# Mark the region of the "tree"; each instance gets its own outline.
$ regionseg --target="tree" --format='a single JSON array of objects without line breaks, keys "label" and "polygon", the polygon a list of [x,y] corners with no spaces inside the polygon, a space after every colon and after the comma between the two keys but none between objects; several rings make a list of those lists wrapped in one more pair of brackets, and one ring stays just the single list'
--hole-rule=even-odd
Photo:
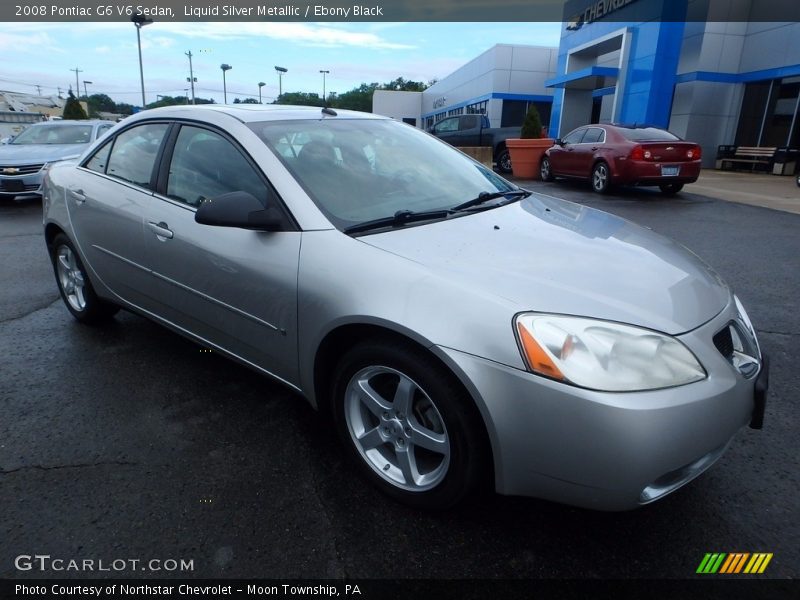
[{"label": "tree", "polygon": [[70,89],[64,108],[62,118],[68,120],[83,120],[88,119],[88,117],[82,106]]},{"label": "tree", "polygon": [[521,129],[520,138],[534,139],[538,139],[542,138],[542,126],[540,116],[537,109],[532,102],[529,106],[526,116]]},{"label": "tree", "polygon": [[280,95],[272,104],[318,106],[322,107],[324,105],[322,100],[317,93],[296,92],[288,92]]}]

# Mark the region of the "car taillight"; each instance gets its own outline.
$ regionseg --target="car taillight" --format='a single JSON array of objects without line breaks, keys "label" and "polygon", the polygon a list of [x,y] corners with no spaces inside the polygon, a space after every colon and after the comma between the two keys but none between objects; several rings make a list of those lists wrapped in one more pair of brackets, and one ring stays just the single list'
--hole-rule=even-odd
[{"label": "car taillight", "polygon": [[630,153],[629,158],[633,160],[652,160],[652,154],[650,150],[645,150],[642,146],[638,145],[632,149]]},{"label": "car taillight", "polygon": [[687,151],[686,155],[688,159],[696,160],[701,158],[701,147],[697,146],[695,146],[695,147]]}]

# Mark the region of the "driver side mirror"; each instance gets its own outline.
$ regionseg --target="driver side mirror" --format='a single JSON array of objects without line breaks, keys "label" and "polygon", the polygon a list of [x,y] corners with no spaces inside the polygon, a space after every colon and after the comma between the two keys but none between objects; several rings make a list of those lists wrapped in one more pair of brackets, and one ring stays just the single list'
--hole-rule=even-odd
[{"label": "driver side mirror", "polygon": [[564,146],[565,144],[565,143],[562,138],[556,138],[554,144],[560,146]]},{"label": "driver side mirror", "polygon": [[202,203],[195,214],[195,222],[202,224],[215,226],[232,227],[261,231],[281,231],[285,222],[280,211],[270,204],[266,207],[250,193],[242,191],[235,191],[208,199]]}]

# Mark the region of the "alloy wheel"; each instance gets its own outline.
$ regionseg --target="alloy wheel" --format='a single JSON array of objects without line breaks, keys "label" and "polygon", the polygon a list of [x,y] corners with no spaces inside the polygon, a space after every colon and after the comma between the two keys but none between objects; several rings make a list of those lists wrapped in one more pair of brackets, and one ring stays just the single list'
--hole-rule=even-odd
[{"label": "alloy wheel", "polygon": [[347,384],[344,397],[344,411],[347,428],[353,443],[361,456],[373,471],[390,484],[402,490],[417,492],[429,490],[440,484],[447,474],[450,461],[451,449],[448,433],[440,412],[426,392],[408,376],[392,368],[381,366],[368,366],[355,373]]},{"label": "alloy wheel", "polygon": [[82,271],[77,262],[74,252],[67,245],[60,245],[56,252],[56,265],[58,276],[58,281],[70,306],[76,311],[81,312],[86,309],[85,278]]}]

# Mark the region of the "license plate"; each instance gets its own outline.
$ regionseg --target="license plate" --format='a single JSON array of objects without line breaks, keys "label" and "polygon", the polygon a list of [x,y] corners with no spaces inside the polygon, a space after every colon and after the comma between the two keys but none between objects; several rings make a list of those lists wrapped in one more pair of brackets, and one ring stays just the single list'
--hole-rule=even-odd
[{"label": "license plate", "polygon": [[661,172],[663,176],[677,176],[679,173],[679,167],[675,166],[662,166]]},{"label": "license plate", "polygon": [[24,185],[22,181],[18,180],[14,180],[4,179],[2,182],[2,189],[6,191],[15,192],[20,192],[24,190]]}]

